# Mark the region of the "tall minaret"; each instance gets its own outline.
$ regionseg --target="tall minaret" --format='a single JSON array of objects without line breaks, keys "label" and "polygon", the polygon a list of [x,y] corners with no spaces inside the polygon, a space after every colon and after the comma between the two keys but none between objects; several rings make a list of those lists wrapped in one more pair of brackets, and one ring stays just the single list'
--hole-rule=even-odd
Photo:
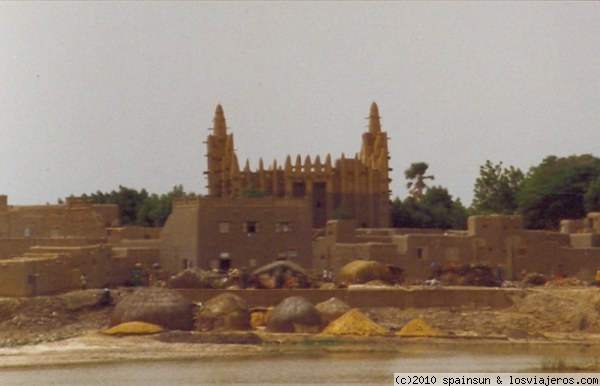
[{"label": "tall minaret", "polygon": [[387,133],[382,131],[379,113],[377,104],[373,102],[370,107],[368,132],[363,133],[363,140],[360,157],[360,161],[367,167],[367,172],[370,177],[369,187],[370,203],[370,220],[371,226],[380,227],[385,227],[389,225],[389,167],[388,140]]},{"label": "tall minaret", "polygon": [[379,113],[377,104],[373,102],[370,107],[369,119],[368,132],[363,133],[362,139],[363,141],[361,149],[360,158],[363,164],[369,164],[371,159],[374,154],[374,148],[375,142],[377,138],[381,133],[381,127]]},{"label": "tall minaret", "polygon": [[227,134],[227,128],[223,110],[220,104],[216,108],[213,123],[212,133],[207,137],[207,164],[208,168],[205,173],[208,177],[208,196],[221,197],[229,195],[231,192],[225,191],[227,186],[232,185],[227,183],[231,177],[229,173],[233,156],[233,134]]},{"label": "tall minaret", "polygon": [[[362,137],[367,139],[368,143],[363,143],[363,146],[369,149],[368,155],[369,161],[375,164],[379,164],[380,162],[385,166],[385,170],[381,170],[387,175],[387,166],[388,162],[387,155],[388,147],[387,143],[388,139],[386,132],[382,132],[378,107],[374,101],[371,105],[369,119],[369,131],[366,136]],[[385,152],[384,159],[380,160]]]},{"label": "tall minaret", "polygon": [[388,138],[387,133],[381,130],[380,118],[377,105],[373,102],[371,106],[371,109],[369,121],[369,132],[373,137],[373,144],[371,156],[373,164],[375,164],[380,173],[381,180],[385,186],[382,186],[381,189],[387,192],[389,184],[388,178],[389,174],[388,169]]},{"label": "tall minaret", "polygon": [[369,122],[369,133],[370,133],[375,136],[376,135],[381,132],[381,129],[380,118],[377,104],[373,101],[370,107]]}]

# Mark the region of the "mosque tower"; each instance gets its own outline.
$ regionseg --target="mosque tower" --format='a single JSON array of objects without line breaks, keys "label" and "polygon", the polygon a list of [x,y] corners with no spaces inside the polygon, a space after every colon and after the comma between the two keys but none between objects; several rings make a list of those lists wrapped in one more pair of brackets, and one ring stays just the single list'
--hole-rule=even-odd
[{"label": "mosque tower", "polygon": [[237,195],[247,189],[261,190],[265,195],[278,198],[305,199],[311,201],[313,227],[318,228],[324,227],[327,220],[334,218],[337,213],[344,213],[356,219],[360,227],[389,227],[389,161],[387,133],[382,131],[377,104],[373,102],[370,107],[368,131],[363,133],[361,150],[353,157],[342,157],[332,162],[331,156],[327,154],[323,163],[319,155],[313,158],[308,155],[303,158],[297,154],[294,162],[289,154],[281,165],[275,161],[266,169],[261,157],[257,170],[251,171],[248,160],[241,171],[233,144],[233,134],[228,134],[223,110],[220,104],[216,107],[212,130],[207,139],[208,187],[208,195],[214,197],[229,197]]},{"label": "mosque tower", "polygon": [[232,165],[237,162],[237,157],[235,156],[233,142],[233,134],[228,134],[223,110],[220,104],[216,108],[213,123],[212,133],[207,137],[207,159],[208,169],[205,173],[208,178],[208,195],[214,197],[222,197],[231,195],[231,180],[230,176],[232,171],[238,165]]}]

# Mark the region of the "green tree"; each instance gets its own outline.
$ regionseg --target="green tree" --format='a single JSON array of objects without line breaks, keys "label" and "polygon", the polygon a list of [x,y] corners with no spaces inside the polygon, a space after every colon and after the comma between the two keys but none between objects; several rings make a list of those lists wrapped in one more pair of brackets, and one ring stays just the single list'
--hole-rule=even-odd
[{"label": "green tree", "polygon": [[90,198],[95,204],[115,204],[119,206],[120,220],[121,225],[131,225],[136,223],[137,213],[138,210],[143,203],[148,197],[147,191],[143,188],[139,193],[137,190],[120,185],[118,190],[114,190],[109,193],[105,193],[98,191],[89,195],[84,194],[83,198]]},{"label": "green tree", "polygon": [[136,218],[136,225],[145,226],[152,226],[161,227],[164,225],[172,211],[173,201],[178,199],[198,197],[194,192],[186,193],[182,185],[178,185],[173,187],[171,191],[166,194],[159,195],[155,194],[150,195],[142,204],[138,210]]},{"label": "green tree", "polygon": [[140,191],[120,185],[118,190],[114,190],[108,193],[98,191],[89,195],[85,194],[82,196],[90,199],[97,204],[115,204],[119,207],[120,219],[121,225],[158,226],[163,226],[172,210],[172,201],[179,198],[196,197],[196,193],[186,193],[182,185],[172,187],[174,188],[166,194],[159,195],[155,194],[149,194],[144,188]]},{"label": "green tree", "polygon": [[468,215],[466,209],[462,204],[459,199],[454,199],[449,193],[447,189],[439,186],[434,186],[429,188],[421,200],[421,204],[427,208],[431,214],[431,220],[430,227],[434,228],[449,229],[465,229]]},{"label": "green tree", "polygon": [[424,192],[427,187],[425,180],[429,179],[434,180],[434,175],[425,175],[428,168],[428,164],[424,162],[418,162],[416,163],[412,163],[409,168],[404,171],[405,177],[409,182],[407,183],[407,187],[409,190],[410,195],[418,199],[422,197]]},{"label": "green tree", "polygon": [[584,201],[584,195],[591,208],[594,206],[594,192],[596,188],[596,181],[600,175],[600,159],[588,154],[559,158],[555,156],[546,157],[541,164],[530,169],[525,179],[521,190],[518,195],[518,211],[523,215],[526,227],[537,229],[557,229],[560,219],[583,218],[586,214],[586,205]]},{"label": "green tree", "polygon": [[125,225],[137,223],[137,215],[138,211],[143,204],[149,197],[148,192],[144,189],[138,192],[135,189],[119,186],[119,190],[114,195],[112,191],[110,195],[114,197],[114,203],[118,204],[120,210],[121,224]]},{"label": "green tree", "polygon": [[600,211],[600,177],[598,177],[592,181],[584,195],[584,207],[587,212],[596,212]]},{"label": "green tree", "polygon": [[420,199],[410,196],[403,201],[396,197],[391,203],[391,208],[390,213],[392,226],[399,228],[427,228],[450,229],[465,229],[468,215],[466,209],[462,204],[459,199],[453,199],[445,187],[433,186],[426,191]]},{"label": "green tree", "polygon": [[499,214],[513,214],[517,209],[517,194],[521,189],[525,176],[521,170],[512,166],[503,169],[502,162],[494,165],[491,161],[487,160],[485,164],[480,166],[480,174],[475,183],[474,190],[474,197],[471,206],[471,211],[475,213],[482,214],[496,213]]},{"label": "green tree", "polygon": [[411,219],[410,212],[406,207],[405,203],[398,197],[397,197],[390,202],[390,223],[392,227],[397,228],[410,228],[414,227],[410,220]]},{"label": "green tree", "polygon": [[135,224],[141,226],[162,226],[166,220],[166,216],[170,213],[170,208],[165,208],[165,195],[159,196],[156,194],[152,194],[144,200],[137,210]]}]

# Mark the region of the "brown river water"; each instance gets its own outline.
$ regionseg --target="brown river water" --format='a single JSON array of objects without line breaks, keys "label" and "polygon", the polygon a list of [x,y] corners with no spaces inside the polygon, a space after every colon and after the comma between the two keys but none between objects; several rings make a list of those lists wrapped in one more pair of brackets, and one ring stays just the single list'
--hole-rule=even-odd
[{"label": "brown river water", "polygon": [[600,345],[572,344],[504,344],[474,343],[430,344],[422,343],[407,344],[384,351],[378,349],[336,353],[313,347],[231,358],[217,356],[209,359],[145,361],[14,368],[0,369],[0,386],[25,385],[75,385],[79,386],[122,385],[140,386],[153,385],[275,385],[282,384],[305,385],[346,384],[369,385],[392,385],[394,372],[428,373],[437,372],[467,373],[484,372],[506,373],[519,372],[544,372],[560,363],[575,366],[593,365],[600,362]]}]

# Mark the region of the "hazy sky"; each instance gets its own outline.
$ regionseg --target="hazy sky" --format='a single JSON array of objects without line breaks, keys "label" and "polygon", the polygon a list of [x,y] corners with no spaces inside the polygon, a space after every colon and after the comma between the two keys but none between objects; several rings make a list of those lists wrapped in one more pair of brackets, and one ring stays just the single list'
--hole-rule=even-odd
[{"label": "hazy sky", "polygon": [[261,156],[268,165],[275,159],[281,164],[287,154],[351,156],[358,152],[371,102],[378,102],[383,126],[391,138],[392,196],[406,197],[404,171],[412,162],[427,161],[438,183],[469,206],[479,168],[487,159],[527,170],[548,155],[597,154],[600,143],[600,2],[297,2],[146,2],[0,2],[0,194],[7,194],[11,204],[55,203],[58,197],[115,189],[121,185],[163,194],[177,184],[204,195],[205,141],[217,103],[222,103],[241,164],[248,158],[255,169]]}]

